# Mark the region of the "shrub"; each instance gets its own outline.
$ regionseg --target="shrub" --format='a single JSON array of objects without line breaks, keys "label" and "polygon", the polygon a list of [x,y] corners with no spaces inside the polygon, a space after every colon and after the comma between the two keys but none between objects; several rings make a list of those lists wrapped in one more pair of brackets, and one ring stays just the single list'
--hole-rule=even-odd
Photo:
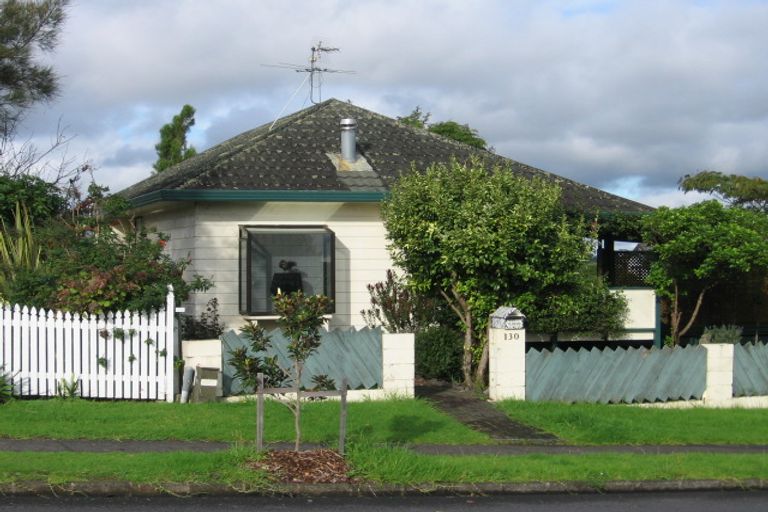
[{"label": "shrub", "polygon": [[[14,273],[0,272],[0,291],[5,301],[43,308],[95,313],[118,310],[143,311],[162,308],[165,304],[168,284],[172,284],[178,301],[184,302],[191,292],[207,290],[212,284],[208,279],[195,275],[191,281],[185,281],[183,275],[190,263],[189,259],[173,260],[164,249],[168,238],[163,234],[134,229],[122,221],[127,214],[127,205],[121,197],[105,196],[105,189],[91,185],[88,197],[66,218],[51,219],[42,226],[24,225],[24,215],[18,215],[15,244],[28,239],[25,245],[34,242],[35,251],[25,249],[24,254],[35,255],[31,264],[15,265]],[[119,233],[114,226],[121,226]]]},{"label": "shrub", "polygon": [[461,334],[453,329],[442,326],[428,327],[415,335],[415,369],[417,374],[424,378],[435,379],[456,380],[461,378],[461,361],[463,350]]},{"label": "shrub", "polygon": [[218,311],[218,298],[211,298],[206,305],[206,310],[200,313],[199,320],[191,315],[185,315],[181,316],[181,337],[185,340],[197,340],[218,338],[224,331],[225,325],[221,323]]},{"label": "shrub", "polygon": [[430,323],[427,317],[429,312],[434,310],[434,302],[415,292],[409,288],[405,279],[397,276],[391,269],[387,271],[385,281],[366,285],[371,297],[371,308],[364,310],[360,312],[368,326],[372,328],[381,325],[390,333],[410,333],[417,332]]},{"label": "shrub", "polygon": [[721,326],[711,326],[705,327],[702,337],[700,339],[700,343],[722,343],[735,344],[740,343],[742,335],[743,329],[742,327],[734,325],[723,325]]}]

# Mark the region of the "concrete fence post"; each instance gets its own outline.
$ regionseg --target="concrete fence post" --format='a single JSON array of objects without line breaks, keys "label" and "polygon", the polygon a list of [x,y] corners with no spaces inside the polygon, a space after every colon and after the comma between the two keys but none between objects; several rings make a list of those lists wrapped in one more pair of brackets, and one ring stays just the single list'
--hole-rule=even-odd
[{"label": "concrete fence post", "polygon": [[405,397],[414,397],[415,365],[415,336],[411,333],[398,334],[382,333],[382,375],[383,381],[382,386],[385,393]]},{"label": "concrete fence post", "polygon": [[518,309],[509,307],[501,307],[491,315],[489,325],[489,398],[494,401],[508,399],[525,400],[525,382],[526,378],[525,357],[525,317]]},{"label": "concrete fence post", "polygon": [[730,401],[733,397],[733,377],[734,355],[734,344],[700,344],[706,350],[706,381],[703,399],[705,403],[714,403]]}]

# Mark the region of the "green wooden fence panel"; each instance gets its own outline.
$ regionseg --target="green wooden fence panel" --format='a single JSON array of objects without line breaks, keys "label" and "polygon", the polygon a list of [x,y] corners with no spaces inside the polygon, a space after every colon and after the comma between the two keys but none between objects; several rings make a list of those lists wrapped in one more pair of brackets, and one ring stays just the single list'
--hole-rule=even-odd
[{"label": "green wooden fence panel", "polygon": [[575,350],[571,348],[539,351],[529,350],[526,355],[526,399],[534,401],[589,402],[593,403],[650,402],[683,399],[701,398],[704,392],[706,375],[706,353],[702,347],[692,346],[660,349],[633,348],[635,347],[600,350],[596,348]]},{"label": "green wooden fence panel", "polygon": [[743,345],[737,344],[734,348],[734,371],[733,392],[734,396],[759,396],[768,395],[768,346],[764,343],[757,343]]},{"label": "green wooden fence panel", "polygon": [[[320,348],[306,361],[302,378],[302,385],[307,388],[312,388],[312,375],[326,374],[339,385],[345,377],[351,389],[369,389],[381,387],[383,383],[382,370],[382,332],[380,328],[374,329],[364,328],[359,330],[349,329],[340,329],[323,332]],[[234,369],[229,362],[230,352],[236,348],[249,346],[249,341],[231,330],[221,335],[222,347],[222,366],[224,395],[232,395],[242,393],[243,389],[240,382],[234,379]],[[279,365],[287,370],[291,365],[287,347],[289,342],[278,328],[268,333],[272,343],[267,356],[277,355]]]}]

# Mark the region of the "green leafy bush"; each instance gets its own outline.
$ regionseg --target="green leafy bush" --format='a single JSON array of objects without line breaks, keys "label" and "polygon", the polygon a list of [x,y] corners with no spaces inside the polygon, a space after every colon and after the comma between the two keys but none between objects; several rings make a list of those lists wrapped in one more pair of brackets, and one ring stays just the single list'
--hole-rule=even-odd
[{"label": "green leafy bush", "polygon": [[201,312],[198,319],[191,315],[182,315],[180,323],[181,325],[181,337],[185,340],[195,340],[214,339],[219,337],[224,331],[225,325],[221,323],[218,308],[218,299],[214,297],[208,301],[205,311]]},{"label": "green leafy bush", "polygon": [[41,222],[47,219],[62,215],[66,208],[66,199],[56,186],[46,182],[39,177],[28,175],[13,176],[3,175],[0,179],[0,219],[7,224],[11,224],[16,217],[15,204],[24,204],[31,218],[36,222]]},{"label": "green leafy bush", "polygon": [[60,309],[78,312],[99,313],[110,310],[150,310],[164,307],[168,284],[172,284],[178,301],[185,301],[191,292],[209,288],[212,282],[200,276],[195,276],[188,283],[182,276],[190,263],[189,259],[173,260],[164,249],[168,240],[164,235],[136,229],[120,221],[126,216],[127,203],[122,198],[105,195],[106,190],[93,185],[89,190],[89,196],[66,218],[49,219],[45,226],[33,226],[31,234],[40,251],[35,267],[22,266],[6,279],[0,291],[8,302],[50,309]]},{"label": "green leafy bush", "polygon": [[461,379],[461,360],[463,351],[461,334],[450,328],[442,326],[435,326],[427,328],[415,334],[415,368],[416,374],[424,378],[431,379],[456,380]]},{"label": "green leafy bush", "polygon": [[721,343],[736,344],[741,342],[743,328],[735,325],[723,325],[721,326],[711,326],[705,327],[703,334],[700,339],[700,343]]}]

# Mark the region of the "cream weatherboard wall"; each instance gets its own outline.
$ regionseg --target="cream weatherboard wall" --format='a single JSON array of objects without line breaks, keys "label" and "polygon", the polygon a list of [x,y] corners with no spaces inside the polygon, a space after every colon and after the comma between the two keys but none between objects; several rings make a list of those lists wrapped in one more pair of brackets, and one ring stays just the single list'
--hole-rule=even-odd
[{"label": "cream weatherboard wall", "polygon": [[[329,327],[365,326],[359,311],[370,306],[370,298],[366,285],[384,280],[386,272],[392,265],[386,246],[386,233],[381,221],[378,203],[308,202],[201,202],[182,206],[177,204],[165,211],[160,207],[157,211],[143,215],[144,224],[171,236],[167,249],[174,259],[189,257],[193,260],[188,272],[189,277],[196,273],[213,279],[215,287],[204,293],[196,293],[185,306],[189,314],[199,314],[211,298],[218,297],[220,316],[228,328],[236,329],[246,321],[239,311],[239,227],[245,225],[258,225],[265,226],[292,225],[326,227],[335,233],[335,288],[336,310],[330,319]],[[656,297],[653,289],[618,289],[628,299],[629,311],[625,332],[618,338],[628,340],[642,340],[653,339],[656,326]],[[275,317],[248,317],[258,319],[267,328],[273,328]],[[529,341],[546,341],[548,337],[529,333]],[[562,340],[571,339],[578,342],[579,336],[561,336]]]},{"label": "cream weatherboard wall", "polygon": [[[144,215],[144,224],[170,235],[169,252],[175,258],[191,256],[190,275],[194,273],[213,278],[214,288],[204,293],[197,293],[186,306],[189,313],[196,314],[202,311],[210,298],[217,297],[219,302],[219,312],[227,327],[237,329],[245,320],[239,311],[239,227],[245,225],[294,225],[326,227],[335,233],[335,287],[336,309],[330,320],[330,327],[365,326],[359,311],[370,306],[370,297],[365,285],[384,280],[386,271],[392,264],[386,246],[385,232],[377,203],[287,202],[201,202],[179,210]],[[260,322],[269,327],[274,317],[261,317]]]}]

